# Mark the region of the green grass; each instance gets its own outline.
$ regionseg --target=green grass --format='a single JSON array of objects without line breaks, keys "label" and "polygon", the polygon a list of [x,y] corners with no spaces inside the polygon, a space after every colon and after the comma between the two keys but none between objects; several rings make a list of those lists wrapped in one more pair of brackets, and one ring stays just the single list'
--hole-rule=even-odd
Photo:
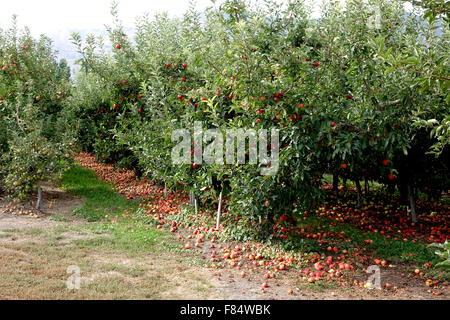
[{"label": "green grass", "polygon": [[306,290],[308,289],[313,290],[319,292],[324,292],[327,290],[333,290],[337,289],[337,287],[336,283],[332,282],[331,283],[322,281],[321,281],[310,284],[306,284],[302,282],[297,283],[298,287],[302,290]]},{"label": "green grass", "polygon": [[[344,232],[345,237],[351,239],[351,242],[342,242],[337,245],[343,249],[349,249],[358,246],[368,247],[376,251],[380,256],[380,258],[385,258],[395,262],[406,261],[415,262],[421,264],[428,262],[436,263],[438,261],[436,255],[425,244],[418,242],[405,241],[401,240],[388,239],[384,236],[376,233],[367,233],[354,226],[343,223],[337,223],[328,218],[321,217],[309,216],[302,219],[301,223],[304,227],[308,226],[312,226],[317,229],[336,234],[340,232]],[[363,242],[368,239],[374,240],[369,245]]]},{"label": "green grass", "polygon": [[[74,214],[83,218],[90,222],[97,221],[101,222],[86,227],[93,234],[108,234],[110,237],[96,237],[92,239],[80,239],[75,241],[79,248],[89,248],[93,247],[106,249],[119,250],[133,256],[143,252],[154,252],[160,250],[175,252],[181,252],[181,244],[175,242],[167,231],[159,230],[153,227],[154,220],[139,211],[137,201],[127,199],[113,190],[112,185],[99,179],[91,170],[76,165],[65,173],[61,181],[62,188],[72,194],[83,197],[85,201],[83,206],[74,210]],[[125,214],[125,210],[129,210],[130,214]]]},{"label": "green grass", "polygon": [[[106,222],[99,225],[91,226],[90,231],[97,234],[109,234],[111,237],[98,237],[93,239],[81,240],[77,240],[76,243],[79,248],[87,247],[93,247],[107,249],[124,252],[130,256],[136,256],[143,252],[157,252],[158,250],[165,249],[165,242],[172,242],[170,236],[167,231],[158,230],[140,221],[134,217],[125,217],[120,219],[113,224]],[[177,245],[181,247],[181,243]]]},{"label": "green grass", "polygon": [[104,216],[122,214],[125,209],[133,210],[137,208],[138,204],[137,201],[131,200],[127,200],[124,196],[119,194],[113,190],[110,184],[97,178],[94,172],[78,165],[76,165],[66,172],[65,173],[61,181],[61,185],[63,189],[72,194],[83,197],[86,201],[84,205],[73,212],[77,215],[84,218],[89,222],[101,220]]},{"label": "green grass", "polygon": [[67,217],[61,216],[51,216],[50,215],[49,220],[56,221],[65,222],[67,221]]}]

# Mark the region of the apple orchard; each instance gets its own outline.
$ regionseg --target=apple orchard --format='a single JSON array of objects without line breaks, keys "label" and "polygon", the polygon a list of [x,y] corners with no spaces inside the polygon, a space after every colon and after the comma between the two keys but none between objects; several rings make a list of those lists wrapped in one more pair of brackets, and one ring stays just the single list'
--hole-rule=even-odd
[{"label": "apple orchard", "polygon": [[[383,251],[383,243],[397,241],[406,249],[422,242],[424,248],[413,257],[405,254],[402,259],[435,264],[440,259],[424,246],[428,243],[443,243],[450,238],[448,209],[450,108],[449,81],[449,30],[448,9],[437,1],[423,1],[413,12],[405,11],[403,0],[376,1],[380,25],[370,25],[375,10],[363,1],[347,0],[344,8],[336,1],[325,1],[320,19],[312,18],[302,1],[289,1],[284,4],[252,5],[240,0],[229,0],[202,12],[189,9],[182,18],[170,18],[164,14],[138,18],[134,35],[126,35],[115,4],[112,8],[113,23],[106,28],[110,39],[73,34],[71,40],[79,53],[79,71],[73,79],[65,74],[48,38],[33,39],[28,30],[18,31],[14,20],[10,29],[0,32],[0,191],[13,197],[36,200],[40,193],[40,183],[51,177],[62,175],[74,162],[94,168],[101,177],[117,184],[119,190],[130,198],[146,199],[147,185],[164,187],[159,211],[144,202],[141,210],[155,218],[158,225],[177,229],[178,224],[209,226],[220,237],[243,241],[250,240],[280,244],[285,248],[316,254],[334,254],[350,251],[347,234],[327,231],[326,223],[350,224],[365,232],[356,240],[367,246],[376,245]],[[205,130],[279,129],[279,159],[277,175],[261,175],[261,167],[269,164],[194,163],[195,145],[191,145],[192,164],[173,164],[170,154],[176,143],[171,136],[175,130],[193,130],[195,122],[200,122]],[[104,174],[107,163],[121,170],[122,175]],[[221,213],[219,229],[215,229],[217,207]]]}]

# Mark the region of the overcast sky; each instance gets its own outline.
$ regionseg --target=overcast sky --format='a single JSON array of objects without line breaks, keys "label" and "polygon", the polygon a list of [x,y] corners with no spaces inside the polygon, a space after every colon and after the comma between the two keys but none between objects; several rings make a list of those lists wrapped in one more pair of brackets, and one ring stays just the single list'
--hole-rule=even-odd
[{"label": "overcast sky", "polygon": [[[30,27],[33,34],[38,34],[42,33],[53,34],[61,30],[88,29],[103,29],[104,25],[110,23],[111,19],[110,12],[111,0],[20,0],[2,1],[0,7],[0,27],[4,28],[10,25],[10,21],[13,14],[17,14],[19,22],[21,26],[25,25]],[[189,2],[184,0],[120,0],[119,7],[120,16],[126,26],[133,26],[135,17],[147,12],[151,13],[156,12],[166,11],[171,15],[180,15],[188,8]],[[197,8],[205,8],[211,3],[210,0],[197,0]]]},{"label": "overcast sky", "polygon": [[[60,33],[66,33],[74,30],[85,29],[83,30],[103,29],[104,25],[111,23],[110,8],[112,0],[14,0],[6,1],[2,0],[0,7],[0,28],[4,29],[10,25],[10,21],[13,14],[18,14],[19,26],[28,26],[34,35],[38,35],[44,33],[51,36]],[[170,16],[181,16],[189,7],[189,0],[119,0],[119,10],[120,16],[125,26],[130,27],[134,25],[135,18],[147,12],[151,14],[164,11],[168,12]],[[203,10],[207,7],[212,5],[211,0],[196,0],[196,9]],[[222,3],[224,0],[217,0],[217,3]],[[285,0],[278,0],[277,1],[282,2]]]},{"label": "overcast sky", "polygon": [[[17,15],[20,28],[28,26],[35,37],[43,33],[52,38],[54,45],[62,57],[66,57],[72,65],[77,55],[75,48],[69,41],[72,31],[80,31],[98,33],[97,30],[104,30],[105,24],[111,24],[111,18],[110,11],[112,0],[0,0],[0,28],[5,29],[10,27],[13,14]],[[135,18],[146,13],[153,14],[159,12],[166,12],[172,17],[176,16],[181,17],[189,6],[189,0],[116,0],[119,4],[119,15],[125,27],[134,27]],[[197,10],[202,11],[206,8],[213,5],[211,0],[195,0]],[[321,0],[306,0],[306,2],[314,4],[315,11],[313,15],[318,17]],[[216,4],[222,4],[224,0],[216,0]],[[274,0],[281,3],[288,0]],[[251,0],[255,2],[263,0]]]},{"label": "overcast sky", "polygon": [[[111,23],[110,7],[113,0],[1,0],[0,7],[0,28],[6,29],[10,24],[11,18],[13,14],[17,14],[20,27],[26,26],[30,27],[32,33],[36,36],[42,33],[52,36],[60,34],[67,34],[74,30],[83,30],[104,29],[104,25]],[[170,16],[181,16],[189,8],[189,0],[118,0],[119,4],[119,14],[126,27],[130,27],[134,26],[135,17],[143,15],[146,12],[151,14],[164,11],[168,12]],[[212,4],[211,0],[195,0],[197,9],[201,11]],[[317,4],[316,9],[320,6],[321,0],[307,0],[307,2]],[[221,3],[225,0],[216,0],[217,3]],[[275,0],[278,2],[286,2],[286,0]],[[319,14],[317,9],[315,15]]]}]

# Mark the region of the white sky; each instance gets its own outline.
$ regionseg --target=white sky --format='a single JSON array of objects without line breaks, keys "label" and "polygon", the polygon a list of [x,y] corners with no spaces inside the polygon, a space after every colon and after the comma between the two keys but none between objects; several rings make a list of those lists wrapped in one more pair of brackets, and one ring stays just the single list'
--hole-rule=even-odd
[{"label": "white sky", "polygon": [[[112,0],[0,0],[0,28],[6,29],[10,24],[11,18],[13,14],[17,14],[19,25],[30,27],[32,33],[36,36],[42,33],[50,36],[63,33],[70,33],[70,31],[84,29],[82,30],[103,29],[105,24],[109,24],[111,21],[110,8]],[[170,16],[181,16],[189,7],[189,0],[119,0],[119,14],[121,19],[126,27],[130,27],[134,26],[135,17],[143,15],[146,11],[151,14],[159,12],[167,11]],[[210,0],[196,0],[196,8],[201,11],[207,7],[213,5]],[[223,0],[217,0],[217,4],[223,2]],[[277,0],[277,2],[282,2],[285,0]]]},{"label": "white sky", "polygon": [[[77,56],[76,49],[69,40],[73,31],[79,31],[83,33],[98,33],[105,30],[104,26],[113,23],[110,12],[112,0],[0,0],[0,28],[6,29],[11,26],[12,15],[17,14],[19,28],[28,27],[34,37],[44,34],[50,37],[53,41],[54,48],[60,52],[59,57],[65,57],[71,65]],[[152,14],[166,12],[172,17],[176,16],[181,17],[189,7],[189,0],[117,0],[119,16],[126,28],[134,28],[136,18],[146,13]],[[206,8],[214,5],[211,0],[195,0],[197,10],[202,11]],[[309,2],[318,3],[322,0],[305,0]],[[224,0],[216,0],[216,5],[222,4]],[[274,0],[280,3],[286,2],[286,0]],[[257,2],[263,0],[251,0]]]},{"label": "white sky", "polygon": [[[110,8],[112,0],[0,0],[0,28],[4,29],[10,26],[11,18],[13,14],[17,14],[20,27],[26,26],[30,27],[32,33],[36,36],[42,33],[51,36],[65,34],[70,34],[71,31],[82,30],[104,29],[104,25],[111,22]],[[142,15],[146,12],[151,14],[159,12],[167,11],[170,16],[180,16],[189,8],[189,0],[118,0],[120,17],[126,27],[133,27],[135,18]],[[211,0],[196,0],[196,8],[201,11],[212,4]],[[316,9],[320,6],[320,0],[307,0],[307,2],[317,4]],[[224,0],[216,0],[217,3],[222,3]],[[284,2],[287,0],[275,0],[278,2]],[[318,15],[318,10],[314,13]]]},{"label": "white sky", "polygon": [[[1,0],[0,9],[0,27],[4,29],[10,25],[10,21],[13,14],[18,14],[19,26],[28,26],[35,35],[43,33],[50,35],[61,32],[61,31],[103,29],[105,24],[109,24],[111,21],[110,9],[112,0],[14,0],[10,1],[6,0]],[[172,16],[181,16],[187,9],[190,3],[186,0],[119,0],[119,11],[120,17],[126,26],[132,27],[136,17],[141,15],[146,12],[152,13],[166,11]],[[197,9],[205,8],[211,4],[210,0],[197,0]]]},{"label": "white sky", "polygon": [[[35,37],[43,33],[52,38],[58,51],[62,48],[64,56],[73,60],[73,56],[76,52],[69,42],[70,36],[73,31],[83,31],[87,33],[95,33],[99,30],[104,30],[104,26],[112,22],[110,11],[112,0],[0,0],[0,28],[5,29],[10,27],[12,15],[17,14],[19,27],[28,26]],[[141,16],[145,13],[152,15],[157,12],[167,12],[171,16],[181,16],[189,8],[189,0],[117,0],[120,19],[125,27],[134,27],[136,17]],[[214,5],[210,0],[195,0],[197,10],[202,11],[207,7]],[[319,11],[321,0],[306,0],[307,3],[314,4],[314,16],[320,15]],[[280,3],[286,2],[286,0],[274,0]],[[217,5],[225,0],[216,0]],[[263,0],[251,0],[257,2]]]}]

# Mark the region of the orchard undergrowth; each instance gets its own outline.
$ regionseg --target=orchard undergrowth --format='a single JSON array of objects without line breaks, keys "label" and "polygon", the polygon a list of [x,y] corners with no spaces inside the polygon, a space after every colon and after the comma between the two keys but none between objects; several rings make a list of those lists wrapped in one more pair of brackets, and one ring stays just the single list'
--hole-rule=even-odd
[{"label": "orchard undergrowth", "polygon": [[[276,278],[278,273],[290,269],[297,269],[301,278],[310,283],[337,281],[346,284],[351,283],[355,276],[366,270],[368,266],[376,264],[381,268],[394,268],[397,263],[405,262],[415,266],[420,265],[419,269],[411,267],[412,274],[424,280],[427,286],[436,285],[440,279],[448,279],[448,273],[436,271],[431,267],[440,261],[426,245],[430,242],[440,242],[448,233],[448,213],[434,204],[427,207],[427,203],[418,201],[420,208],[428,207],[432,211],[421,216],[417,225],[412,224],[395,205],[395,198],[378,205],[382,201],[381,194],[375,193],[371,199],[364,202],[364,207],[358,209],[352,208],[353,200],[341,200],[346,198],[330,193],[327,204],[318,208],[315,214],[305,214],[296,219],[283,214],[274,226],[274,231],[269,240],[262,241],[251,236],[242,241],[242,234],[249,233],[249,227],[239,230],[239,220],[226,213],[222,219],[218,231],[215,227],[215,208],[200,207],[196,215],[194,208],[189,206],[189,199],[185,193],[169,191],[157,183],[136,179],[133,172],[97,162],[95,156],[80,152],[76,158],[79,164],[93,170],[99,178],[113,184],[115,190],[127,199],[140,199],[137,209],[138,216],[152,220],[157,229],[167,228],[183,242],[186,250],[209,248],[211,253],[209,260],[205,266],[209,268],[220,268],[226,266],[240,270],[248,266],[266,269],[265,279]],[[363,282],[355,280],[354,285],[364,286]]]}]

